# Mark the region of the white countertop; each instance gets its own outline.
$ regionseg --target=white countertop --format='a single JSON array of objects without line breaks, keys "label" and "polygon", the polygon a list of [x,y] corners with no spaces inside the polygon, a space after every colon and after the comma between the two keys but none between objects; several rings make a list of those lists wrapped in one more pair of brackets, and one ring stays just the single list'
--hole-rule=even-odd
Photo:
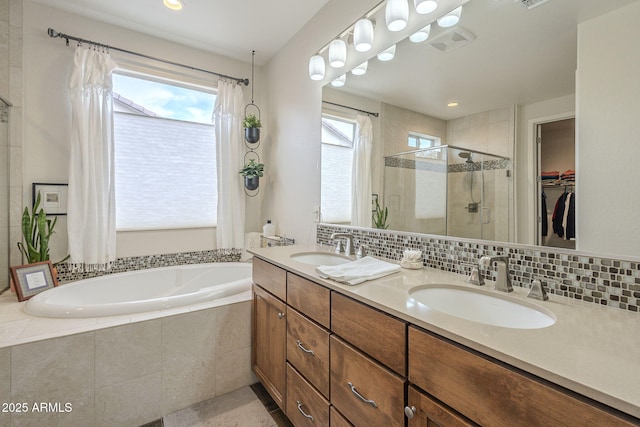
[{"label": "white countertop", "polygon": [[[406,270],[375,280],[352,286],[321,278],[315,273],[314,266],[293,260],[290,256],[296,252],[331,251],[329,247],[292,245],[266,248],[253,248],[249,252],[272,263],[416,325],[521,369],[634,416],[640,418],[640,334],[636,330],[640,324],[640,315],[626,311],[549,294],[549,300],[544,302],[526,298],[528,289],[517,287],[508,295],[494,290],[492,281],[483,287],[467,284],[465,276],[430,268]],[[540,329],[514,329],[477,323],[442,313],[409,301],[409,289],[427,284],[451,284],[494,292],[503,297],[526,300],[528,304],[535,304],[553,312],[557,321],[551,326]]]}]

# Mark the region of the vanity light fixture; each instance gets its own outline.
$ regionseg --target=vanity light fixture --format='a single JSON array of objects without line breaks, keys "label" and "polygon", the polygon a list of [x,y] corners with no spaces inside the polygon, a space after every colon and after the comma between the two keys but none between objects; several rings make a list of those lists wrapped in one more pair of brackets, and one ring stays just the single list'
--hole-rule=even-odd
[{"label": "vanity light fixture", "polygon": [[356,51],[361,52],[365,52],[369,51],[373,47],[374,35],[374,31],[373,22],[370,20],[365,18],[359,20],[355,23],[353,40],[354,38],[354,47]]},{"label": "vanity light fixture", "polygon": [[333,80],[332,79],[331,85],[335,87],[342,87],[345,85],[346,79],[346,74],[344,74],[340,76]]},{"label": "vanity light fixture", "polygon": [[163,0],[163,5],[172,10],[181,10],[183,7],[183,1],[181,0]]},{"label": "vanity light fixture", "polygon": [[386,24],[389,31],[395,32],[403,30],[407,25],[409,14],[408,0],[386,0],[385,16]]},{"label": "vanity light fixture", "polygon": [[362,75],[366,74],[368,67],[368,61],[366,61],[351,70],[351,73],[354,75]]},{"label": "vanity light fixture", "polygon": [[395,44],[390,47],[379,53],[377,56],[380,61],[389,61],[393,59],[395,55],[396,48]]},{"label": "vanity light fixture", "polygon": [[417,13],[422,14],[427,14],[432,12],[437,9],[438,5],[438,0],[414,0],[414,5]]},{"label": "vanity light fixture", "polygon": [[347,50],[346,42],[341,39],[335,39],[330,43],[329,48],[329,54],[328,52],[329,62],[330,66],[334,68],[340,68],[344,66],[346,62]]},{"label": "vanity light fixture", "polygon": [[431,24],[430,24],[417,31],[409,36],[410,41],[414,43],[420,43],[426,41],[429,37],[431,28]]},{"label": "vanity light fixture", "polygon": [[462,6],[459,7],[441,17],[437,19],[437,22],[440,27],[446,28],[454,26],[459,22],[461,16]]},{"label": "vanity light fixture", "polygon": [[323,79],[325,75],[325,62],[322,56],[317,54],[311,57],[309,63],[309,75],[311,79],[317,81]]}]

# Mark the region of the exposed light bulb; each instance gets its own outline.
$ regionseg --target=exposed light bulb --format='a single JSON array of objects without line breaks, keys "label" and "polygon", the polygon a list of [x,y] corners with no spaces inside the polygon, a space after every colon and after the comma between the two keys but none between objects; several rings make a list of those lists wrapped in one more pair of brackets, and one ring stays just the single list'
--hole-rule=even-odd
[{"label": "exposed light bulb", "polygon": [[354,29],[354,46],[356,51],[361,52],[366,52],[370,50],[373,46],[374,34],[373,27],[373,23],[368,19],[361,19],[356,22]]},{"label": "exposed light bulb", "polygon": [[414,0],[414,5],[417,13],[422,14],[427,14],[432,12],[437,9],[438,5],[438,1],[436,0]]},{"label": "exposed light bulb", "polygon": [[392,45],[392,46],[379,53],[377,56],[380,61],[389,61],[393,59],[395,55],[396,47],[396,45]]},{"label": "exposed light bulb", "polygon": [[419,43],[423,42],[427,40],[430,34],[431,26],[431,24],[428,25],[409,36],[410,41],[414,43]]},{"label": "exposed light bulb", "polygon": [[309,75],[312,80],[318,81],[323,79],[325,75],[325,63],[324,58],[320,55],[315,55],[310,58],[309,65]]},{"label": "exposed light bulb", "polygon": [[163,5],[172,10],[181,10],[183,7],[183,2],[180,0],[163,0]]},{"label": "exposed light bulb", "polygon": [[385,18],[388,30],[394,32],[403,30],[407,24],[409,16],[409,8],[407,0],[387,0],[385,11]]},{"label": "exposed light bulb", "polygon": [[366,61],[351,70],[351,73],[354,75],[362,75],[366,74],[368,67],[368,61]]},{"label": "exposed light bulb", "polygon": [[347,50],[346,42],[341,39],[335,39],[330,43],[329,48],[329,54],[328,52],[329,62],[330,66],[334,68],[340,68],[344,66],[346,62]]},{"label": "exposed light bulb", "polygon": [[345,85],[346,79],[346,74],[344,74],[340,76],[333,80],[332,79],[331,85],[335,87],[342,87]]},{"label": "exposed light bulb", "polygon": [[437,22],[440,27],[446,28],[451,27],[455,25],[459,22],[461,16],[462,6],[459,7],[450,12],[443,16],[437,19]]}]

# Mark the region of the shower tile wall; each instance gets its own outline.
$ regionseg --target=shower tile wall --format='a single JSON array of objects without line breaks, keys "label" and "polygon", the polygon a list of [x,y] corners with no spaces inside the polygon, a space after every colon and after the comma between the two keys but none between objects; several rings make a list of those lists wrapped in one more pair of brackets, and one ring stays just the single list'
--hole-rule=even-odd
[{"label": "shower tile wall", "polygon": [[[513,285],[528,288],[534,277],[541,277],[551,293],[591,303],[613,307],[634,312],[640,312],[640,262],[628,260],[610,258],[561,249],[528,246],[508,243],[470,240],[430,235],[384,230],[367,229],[326,224],[318,224],[317,229],[317,243],[329,245],[333,243],[330,236],[336,232],[348,232],[353,234],[356,247],[366,243],[370,254],[394,260],[400,260],[405,248],[419,249],[424,253],[424,266],[466,275],[470,274],[471,268],[484,255],[506,255],[509,259],[509,269]],[[495,280],[497,267],[493,266],[483,270],[484,276],[491,280]]]}]

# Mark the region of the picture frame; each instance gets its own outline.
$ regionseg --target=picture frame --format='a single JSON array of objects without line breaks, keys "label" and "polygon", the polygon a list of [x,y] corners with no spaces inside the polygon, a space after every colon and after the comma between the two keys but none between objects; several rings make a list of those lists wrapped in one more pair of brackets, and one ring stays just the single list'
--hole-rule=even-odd
[{"label": "picture frame", "polygon": [[43,208],[47,215],[67,215],[68,184],[48,183],[32,183],[32,200],[34,204],[38,193],[41,193],[41,202],[40,207]]},{"label": "picture frame", "polygon": [[376,193],[373,193],[372,196],[372,202],[371,200],[372,206],[372,213],[376,211],[376,202],[378,201],[379,197],[380,196]]},{"label": "picture frame", "polygon": [[58,286],[57,278],[54,272],[53,266],[50,260],[35,263],[11,267],[10,269],[18,300],[23,301],[27,300],[39,293]]}]

